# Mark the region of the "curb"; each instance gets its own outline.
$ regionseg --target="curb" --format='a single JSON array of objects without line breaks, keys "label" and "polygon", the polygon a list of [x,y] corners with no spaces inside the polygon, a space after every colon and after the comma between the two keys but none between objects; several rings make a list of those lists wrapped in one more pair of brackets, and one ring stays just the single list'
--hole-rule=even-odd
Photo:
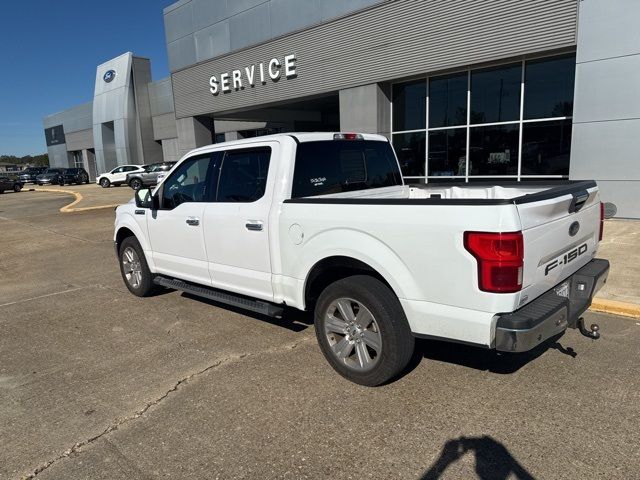
[{"label": "curb", "polygon": [[605,313],[634,318],[640,318],[640,305],[626,302],[598,298],[594,298],[589,309],[596,312]]},{"label": "curb", "polygon": [[29,191],[43,192],[62,193],[72,195],[75,197],[75,200],[71,203],[59,209],[59,212],[64,213],[71,213],[94,210],[109,208],[115,208],[121,204],[98,205],[100,206],[85,207],[73,208],[72,207],[82,201],[84,197],[79,192],[71,191],[72,190],[56,189],[43,188],[41,189],[30,189]]}]

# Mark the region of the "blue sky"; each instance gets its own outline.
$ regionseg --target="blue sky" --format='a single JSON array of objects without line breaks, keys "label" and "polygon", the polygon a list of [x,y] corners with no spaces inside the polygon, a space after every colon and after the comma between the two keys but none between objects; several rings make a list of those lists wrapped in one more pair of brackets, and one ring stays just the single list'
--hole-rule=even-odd
[{"label": "blue sky", "polygon": [[3,2],[0,20],[0,154],[15,155],[39,154],[47,152],[42,125],[42,117],[91,100],[93,96],[96,66],[127,51],[151,59],[153,80],[168,76],[162,10],[174,0],[110,0],[106,2],[89,0],[23,0]]}]

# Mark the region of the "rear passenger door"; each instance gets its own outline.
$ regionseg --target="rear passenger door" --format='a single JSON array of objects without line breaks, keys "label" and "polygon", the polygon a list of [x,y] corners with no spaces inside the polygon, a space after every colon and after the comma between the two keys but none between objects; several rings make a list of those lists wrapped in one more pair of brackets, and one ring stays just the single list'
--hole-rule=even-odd
[{"label": "rear passenger door", "polygon": [[225,150],[223,155],[218,177],[215,201],[206,205],[204,216],[204,229],[206,247],[213,286],[219,288],[266,300],[273,300],[273,293],[271,277],[270,226],[269,216],[274,182],[274,169],[270,164],[272,158],[277,158],[279,148],[276,142],[265,142],[265,145]]}]

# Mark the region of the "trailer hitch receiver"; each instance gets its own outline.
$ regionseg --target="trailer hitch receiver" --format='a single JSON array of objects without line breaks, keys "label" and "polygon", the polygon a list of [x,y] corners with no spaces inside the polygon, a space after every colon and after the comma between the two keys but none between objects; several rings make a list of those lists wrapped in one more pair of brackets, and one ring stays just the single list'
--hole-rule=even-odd
[{"label": "trailer hitch receiver", "polygon": [[578,328],[581,333],[582,334],[587,337],[595,340],[600,338],[599,328],[598,324],[591,324],[590,329],[587,329],[584,323],[584,320],[581,316],[578,320],[577,325]]}]

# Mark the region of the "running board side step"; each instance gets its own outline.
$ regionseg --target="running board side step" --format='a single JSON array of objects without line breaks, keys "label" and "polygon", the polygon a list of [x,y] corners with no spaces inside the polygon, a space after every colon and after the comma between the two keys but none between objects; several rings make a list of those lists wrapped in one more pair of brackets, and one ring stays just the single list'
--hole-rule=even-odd
[{"label": "running board side step", "polygon": [[284,310],[283,306],[260,300],[250,298],[243,296],[180,280],[161,276],[155,276],[154,283],[161,286],[177,290],[214,301],[265,315],[272,317],[281,317]]}]

